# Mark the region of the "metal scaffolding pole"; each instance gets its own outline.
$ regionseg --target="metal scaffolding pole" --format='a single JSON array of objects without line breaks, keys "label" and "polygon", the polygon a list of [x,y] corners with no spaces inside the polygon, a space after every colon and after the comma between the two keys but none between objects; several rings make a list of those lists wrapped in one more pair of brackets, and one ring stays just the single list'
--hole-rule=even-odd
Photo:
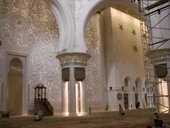
[{"label": "metal scaffolding pole", "polygon": [[[160,108],[162,107],[166,108],[165,112],[169,111],[169,106],[167,106],[163,104],[161,104],[160,99],[161,98],[166,98],[170,99],[170,94],[166,95],[162,94],[158,92],[159,86],[163,84],[162,82],[164,82],[168,84],[168,81],[162,81],[165,80],[168,73],[168,66],[165,66],[163,71],[162,69],[162,65],[157,64],[153,62],[152,63],[152,59],[149,55],[153,53],[151,52],[157,52],[158,55],[162,46],[168,42],[170,38],[168,37],[161,37],[162,35],[153,36],[153,32],[157,30],[159,31],[156,33],[160,33],[159,30],[163,31],[165,30],[169,32],[170,28],[160,27],[160,29],[156,26],[161,26],[160,24],[166,20],[169,15],[169,14],[164,16],[161,20],[153,21],[157,23],[156,24],[152,24],[152,15],[156,15],[160,16],[162,12],[170,8],[170,0],[154,0],[156,1],[150,0],[138,0],[140,22],[141,32],[141,41],[143,45],[143,56],[144,60],[145,78],[145,84],[147,92],[147,98],[148,108],[155,108],[154,111],[156,109],[159,113]],[[148,122],[151,122],[152,116],[154,115],[148,115]],[[161,66],[161,71],[157,72],[156,69],[159,69]],[[162,52],[161,54],[162,56],[166,56],[167,55],[162,55]],[[159,79],[163,79],[160,82]]]}]

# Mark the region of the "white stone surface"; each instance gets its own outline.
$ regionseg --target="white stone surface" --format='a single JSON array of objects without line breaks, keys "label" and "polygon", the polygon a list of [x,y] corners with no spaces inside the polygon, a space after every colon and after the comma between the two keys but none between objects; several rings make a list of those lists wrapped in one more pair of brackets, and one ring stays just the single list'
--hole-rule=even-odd
[{"label": "white stone surface", "polygon": [[[86,52],[91,55],[91,57],[87,64],[86,77],[83,83],[87,88],[86,93],[87,103],[87,107],[92,107],[92,109],[99,109],[104,110],[105,106],[108,105],[110,110],[117,110],[118,104],[124,104],[124,99],[120,100],[117,100],[117,93],[126,94],[130,94],[129,107],[131,104],[135,107],[133,94],[139,94],[139,100],[141,103],[144,98],[145,91],[142,90],[144,86],[144,74],[143,61],[142,46],[140,36],[140,30],[139,21],[133,17],[112,8],[107,8],[111,6],[116,7],[120,5],[128,12],[129,9],[137,14],[137,5],[129,1],[131,0],[44,0],[6,0],[2,3],[0,3],[0,40],[2,44],[0,47],[0,79],[3,83],[4,90],[1,95],[2,100],[0,104],[2,106],[0,111],[6,109],[5,105],[7,92],[7,74],[8,72],[7,57],[9,53],[18,56],[26,56],[26,70],[23,72],[26,76],[24,92],[29,94],[22,100],[25,100],[29,111],[33,110],[34,88],[40,82],[44,84],[47,88],[47,97],[57,113],[62,111],[62,92],[61,67],[58,59],[56,59],[56,55],[63,52]],[[129,85],[123,91],[121,86],[124,86],[124,79],[129,78]],[[135,80],[140,79],[140,86],[132,91],[133,87],[135,87]],[[170,34],[168,33],[160,31],[163,37],[167,36]],[[161,48],[169,48],[169,44],[165,44]],[[169,23],[164,22],[159,26],[163,27]],[[27,115],[25,108],[25,106],[23,114]],[[154,19],[159,19],[163,17],[158,16]],[[113,87],[111,92],[108,87]],[[119,29],[122,25],[123,30]],[[103,22],[105,22],[103,27],[102,28]]]}]

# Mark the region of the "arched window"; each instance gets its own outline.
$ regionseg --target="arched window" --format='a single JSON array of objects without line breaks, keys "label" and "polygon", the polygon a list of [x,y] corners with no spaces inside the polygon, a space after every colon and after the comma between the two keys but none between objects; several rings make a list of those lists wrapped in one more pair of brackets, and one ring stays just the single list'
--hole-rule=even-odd
[{"label": "arched window", "polygon": [[135,85],[136,89],[140,87],[141,86],[141,82],[139,78],[136,78],[135,83]]},{"label": "arched window", "polygon": [[127,78],[125,78],[124,81],[124,86],[127,87],[128,87],[129,83],[129,79]]}]

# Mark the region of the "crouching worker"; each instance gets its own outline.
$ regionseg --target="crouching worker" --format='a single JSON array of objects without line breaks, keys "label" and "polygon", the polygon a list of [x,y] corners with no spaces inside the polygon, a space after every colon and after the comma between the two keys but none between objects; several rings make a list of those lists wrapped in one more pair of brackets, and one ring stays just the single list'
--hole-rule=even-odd
[{"label": "crouching worker", "polygon": [[41,121],[43,118],[43,114],[41,109],[40,108],[37,115],[35,115],[35,119],[33,120],[37,121]]},{"label": "crouching worker", "polygon": [[154,113],[155,117],[154,121],[155,127],[162,127],[163,126],[163,122],[160,118],[159,114],[156,112]]}]

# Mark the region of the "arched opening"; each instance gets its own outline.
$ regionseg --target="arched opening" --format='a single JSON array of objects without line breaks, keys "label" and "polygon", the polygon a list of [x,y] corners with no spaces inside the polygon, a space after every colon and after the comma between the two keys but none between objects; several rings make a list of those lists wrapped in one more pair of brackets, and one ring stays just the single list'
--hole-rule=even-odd
[{"label": "arched opening", "polygon": [[[102,108],[104,106],[109,106],[109,110],[117,110],[118,104],[122,104],[127,109],[129,109],[130,103],[132,104],[135,98],[133,88],[131,82],[126,88],[122,80],[124,80],[126,73],[130,78],[134,78],[137,76],[133,75],[138,72],[134,68],[136,62],[142,62],[137,60],[137,53],[142,59],[142,54],[137,50],[133,50],[134,44],[137,48],[141,44],[137,44],[138,42],[140,43],[140,29],[139,20],[136,18],[137,16],[136,8],[130,2],[126,5],[124,4],[128,2],[112,1],[107,0],[101,4],[103,2],[94,3],[89,12],[85,15],[86,19],[82,21],[83,25],[81,24],[84,28],[82,28],[82,33],[80,31],[80,36],[77,37],[82,39],[85,38],[86,46],[87,46],[87,50],[91,57],[87,66],[87,75],[88,73],[87,79],[93,78],[93,80],[88,80],[87,85],[91,85],[87,88],[89,89],[88,94],[89,103],[92,107],[95,100],[99,100],[96,104],[100,104]],[[123,94],[125,94],[123,99],[118,101],[115,98],[120,91]],[[112,88],[107,94],[104,92],[106,87],[109,91],[110,86]],[[134,29],[136,29],[137,36],[131,32]],[[102,72],[103,76],[102,76],[96,72]],[[133,97],[133,100],[129,101],[129,97]],[[107,101],[109,103],[104,103],[99,101]],[[83,37],[80,37],[83,32]],[[134,74],[130,73],[134,71]],[[101,80],[103,82],[97,82]],[[102,93],[104,95],[98,95]],[[83,42],[82,40],[78,42]],[[106,98],[107,100],[102,100]],[[130,10],[130,6],[132,7]]]},{"label": "arched opening", "polygon": [[[124,107],[125,109],[129,109],[130,108],[131,109],[132,108],[131,105],[128,104],[132,104],[131,99],[132,101],[133,97],[130,90],[131,86],[131,80],[128,76],[124,78],[124,85],[125,89],[124,94]],[[130,101],[129,99],[130,97]]]},{"label": "arched opening", "polygon": [[23,67],[22,62],[17,58],[15,58],[11,60],[9,64],[9,70],[7,78],[7,111],[9,111],[10,115],[21,115],[22,113],[22,96],[23,90],[22,92],[23,88],[23,72],[22,74]]},{"label": "arched opening", "polygon": [[141,82],[140,78],[136,78],[135,80],[135,84],[134,88],[135,92],[135,103],[136,109],[140,108],[142,103],[142,93]]},{"label": "arched opening", "polygon": [[96,13],[100,14],[103,10],[110,8],[108,7],[112,7],[116,9],[124,12],[134,17],[139,17],[138,12],[138,5],[135,4],[129,1],[125,0],[107,0],[103,1],[99,0],[100,1],[95,1],[90,3],[90,4],[86,6],[84,10],[82,10],[81,14],[85,14],[81,16],[79,21],[78,28],[77,32],[78,36],[76,36],[77,43],[82,43],[79,45],[84,46],[84,50],[88,51],[87,50],[87,48],[85,44],[85,38],[86,28],[92,16],[93,17]]},{"label": "arched opening", "polygon": [[49,6],[51,11],[52,11],[54,15],[57,20],[58,26],[59,26],[60,34],[60,41],[61,43],[59,45],[59,52],[57,53],[62,52],[71,52],[76,49],[73,48],[73,44],[75,43],[74,40],[74,25],[72,15],[67,5],[68,4],[64,2],[66,1],[60,0],[44,0]]}]

